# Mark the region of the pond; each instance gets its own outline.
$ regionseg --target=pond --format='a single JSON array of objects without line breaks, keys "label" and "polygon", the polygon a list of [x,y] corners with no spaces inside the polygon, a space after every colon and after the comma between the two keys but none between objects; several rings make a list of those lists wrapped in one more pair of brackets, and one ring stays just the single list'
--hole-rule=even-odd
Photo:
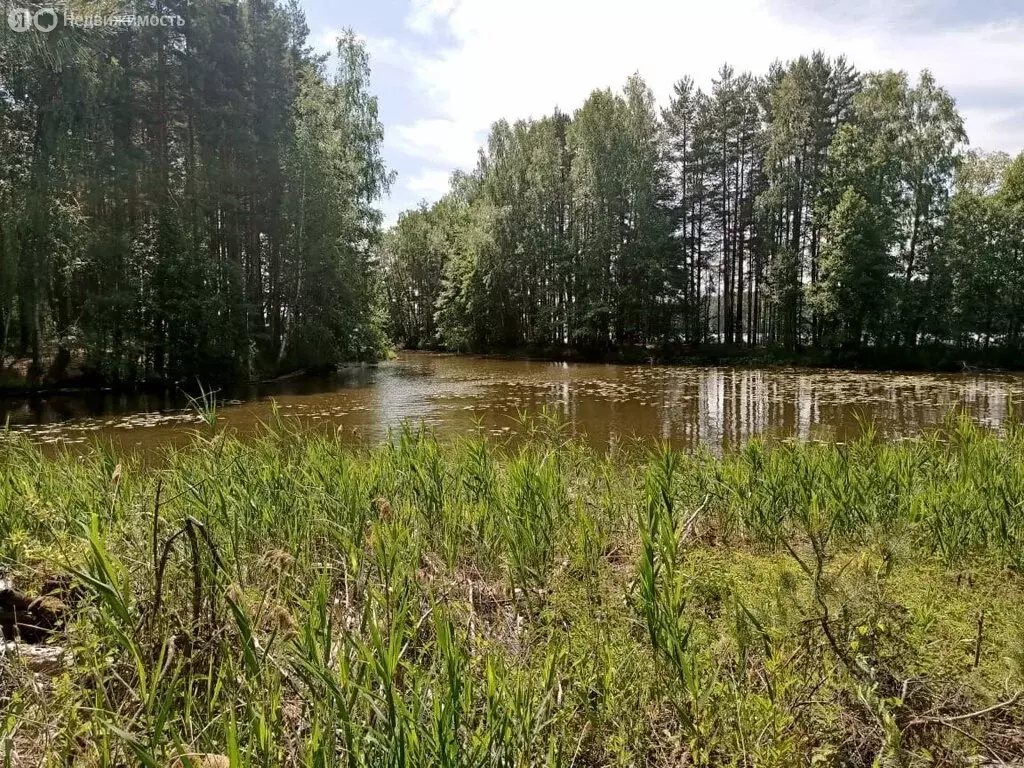
[{"label": "pond", "polygon": [[[569,430],[599,447],[633,440],[666,441],[686,450],[703,445],[717,452],[760,434],[786,438],[847,440],[859,434],[869,421],[888,438],[911,436],[940,422],[951,409],[960,407],[984,425],[998,427],[1024,392],[1024,376],[995,374],[921,374],[852,372],[827,369],[633,366],[512,360],[425,353],[405,352],[377,366],[348,366],[328,378],[298,378],[219,393],[218,422],[242,436],[255,434],[277,414],[303,429],[329,430],[350,441],[380,440],[405,420],[430,424],[442,437],[481,430],[489,435],[514,439],[522,435],[521,417],[546,410],[560,416]],[[19,400],[0,400],[0,420],[45,445],[82,449],[95,440],[112,442],[118,450],[149,450],[186,443],[202,424],[184,396],[124,396],[101,392]]]}]

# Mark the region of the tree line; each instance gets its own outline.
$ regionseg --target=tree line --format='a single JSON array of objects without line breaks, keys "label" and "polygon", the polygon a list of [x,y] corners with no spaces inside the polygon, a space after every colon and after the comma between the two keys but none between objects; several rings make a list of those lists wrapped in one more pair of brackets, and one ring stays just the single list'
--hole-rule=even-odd
[{"label": "tree line", "polygon": [[435,204],[404,213],[380,245],[390,332],[400,345],[466,350],[537,349],[685,349],[710,344],[797,350],[813,348],[852,356],[869,349],[910,350],[936,347],[978,354],[998,349],[1009,355],[1020,348],[1024,315],[1024,158],[968,150],[964,124],[953,99],[926,70],[915,82],[902,72],[858,72],[847,60],[818,54],[771,66],[761,77],[723,66],[706,93],[687,77],[676,82],[668,104],[659,111],[652,90],[635,74],[619,93],[596,89],[576,112],[494,124],[472,173],[453,173],[450,192]]},{"label": "tree line", "polygon": [[295,0],[147,0],[134,4],[137,15],[181,18],[181,24],[83,28],[64,23],[50,33],[4,31],[0,41],[0,358],[25,360],[32,378],[76,358],[82,369],[106,381],[249,378],[279,371],[380,355],[385,339],[374,254],[382,218],[374,205],[391,180],[380,155],[382,128],[370,89],[368,55],[354,33],[341,35],[331,61],[310,49],[306,22]]}]

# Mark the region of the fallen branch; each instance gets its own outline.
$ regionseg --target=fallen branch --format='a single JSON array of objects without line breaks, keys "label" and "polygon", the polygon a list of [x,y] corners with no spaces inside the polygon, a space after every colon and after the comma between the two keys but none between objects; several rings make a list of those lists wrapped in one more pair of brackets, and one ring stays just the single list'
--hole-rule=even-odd
[{"label": "fallen branch", "polygon": [[1011,707],[1015,704],[1024,696],[1024,692],[1019,692],[1007,700],[973,712],[947,716],[922,716],[916,717],[907,723],[903,730],[916,726],[928,724],[940,724],[950,726],[954,723],[984,716],[993,712]]}]

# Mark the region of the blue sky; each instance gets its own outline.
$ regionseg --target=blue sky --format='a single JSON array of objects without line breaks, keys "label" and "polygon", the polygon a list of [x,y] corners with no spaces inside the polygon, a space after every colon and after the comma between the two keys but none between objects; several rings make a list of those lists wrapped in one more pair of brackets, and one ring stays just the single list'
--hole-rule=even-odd
[{"label": "blue sky", "polygon": [[491,122],[500,118],[516,119],[547,114],[556,106],[571,113],[594,87],[620,87],[631,73],[639,70],[661,101],[667,99],[673,82],[686,73],[706,87],[723,61],[740,70],[764,72],[770,62],[821,49],[832,55],[843,53],[861,69],[902,69],[914,74],[927,67],[957,99],[974,147],[1015,153],[1024,150],[1024,0],[706,0],[307,0],[303,0],[314,46],[328,51],[338,31],[349,26],[366,40],[386,134],[384,153],[397,178],[389,199],[381,203],[389,224],[401,211],[443,195],[452,169],[470,169]]}]

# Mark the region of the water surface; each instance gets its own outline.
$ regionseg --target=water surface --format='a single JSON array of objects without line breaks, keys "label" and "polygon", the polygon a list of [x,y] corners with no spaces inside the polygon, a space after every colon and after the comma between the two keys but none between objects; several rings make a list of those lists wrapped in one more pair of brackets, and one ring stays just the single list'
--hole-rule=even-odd
[{"label": "water surface", "polygon": [[[326,379],[301,378],[220,393],[219,422],[242,436],[254,434],[273,418],[274,406],[282,418],[305,429],[328,430],[350,441],[380,440],[404,420],[429,423],[442,436],[475,432],[514,439],[521,434],[521,417],[546,409],[559,415],[573,431],[600,448],[613,442],[666,440],[685,450],[702,444],[717,452],[760,434],[783,438],[850,440],[870,421],[887,438],[912,436],[939,423],[952,408],[960,407],[985,426],[998,427],[1007,417],[1011,403],[1024,396],[1024,377],[1018,375],[865,373],[822,369],[636,366],[521,361],[422,353],[401,353],[396,359],[374,366],[351,366]],[[96,439],[112,441],[120,450],[148,450],[188,442],[200,421],[183,396],[118,396],[106,392],[0,402],[0,418],[44,445],[81,447]]]}]

